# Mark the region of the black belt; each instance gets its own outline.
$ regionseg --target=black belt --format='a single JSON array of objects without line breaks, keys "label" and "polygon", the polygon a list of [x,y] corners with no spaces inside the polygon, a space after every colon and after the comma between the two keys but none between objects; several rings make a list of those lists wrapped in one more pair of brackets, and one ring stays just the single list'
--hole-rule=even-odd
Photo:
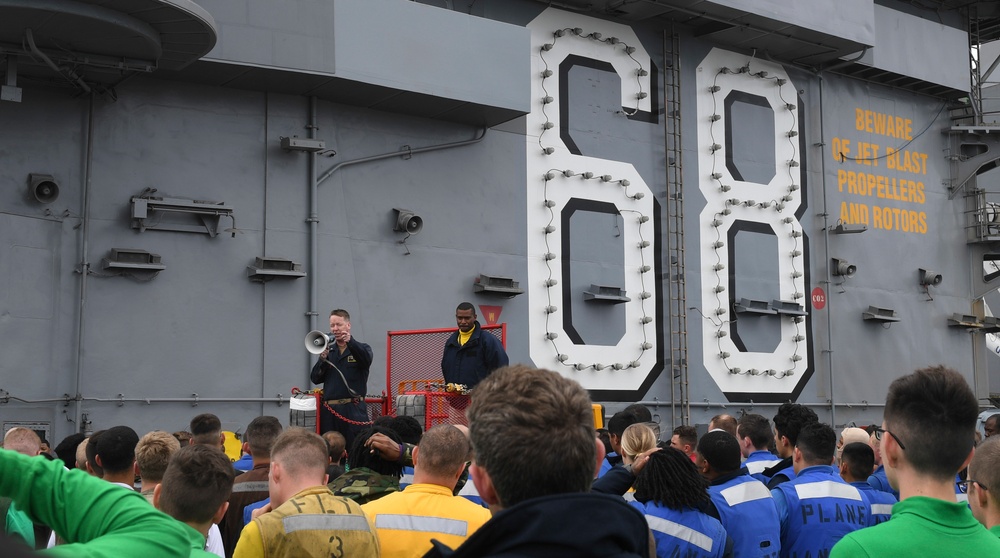
[{"label": "black belt", "polygon": [[351,398],[339,399],[327,400],[324,402],[331,405],[351,403],[355,402],[360,402],[362,398],[358,397],[359,398]]}]

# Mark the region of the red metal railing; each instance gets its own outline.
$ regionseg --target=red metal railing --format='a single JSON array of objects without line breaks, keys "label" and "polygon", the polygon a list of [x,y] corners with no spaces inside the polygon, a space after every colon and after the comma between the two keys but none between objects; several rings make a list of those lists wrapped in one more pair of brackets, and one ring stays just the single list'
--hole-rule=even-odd
[{"label": "red metal railing", "polygon": [[[443,383],[440,365],[445,342],[458,328],[428,329],[396,331],[388,331],[386,344],[387,360],[386,380],[387,400],[387,414],[396,415],[395,396],[410,392],[426,392],[429,383]],[[428,417],[432,412],[432,408],[453,398],[466,397],[455,394],[438,393],[426,399]],[[483,331],[497,337],[506,348],[506,331],[507,323],[482,326]],[[443,410],[436,410],[434,414],[443,414]]]}]

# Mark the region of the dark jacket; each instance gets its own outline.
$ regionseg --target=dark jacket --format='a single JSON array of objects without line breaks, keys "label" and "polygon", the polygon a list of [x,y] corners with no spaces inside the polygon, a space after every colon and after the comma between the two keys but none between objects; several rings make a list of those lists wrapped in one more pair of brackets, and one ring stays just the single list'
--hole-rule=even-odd
[{"label": "dark jacket", "polygon": [[235,477],[232,493],[229,498],[229,507],[219,524],[220,532],[227,557],[232,557],[239,537],[245,525],[243,521],[243,507],[269,497],[269,478],[270,462],[257,464],[249,471]]},{"label": "dark jacket", "polygon": [[324,383],[324,399],[328,400],[349,398],[354,396],[343,382],[345,378],[353,392],[363,399],[367,392],[367,382],[373,358],[373,351],[369,345],[358,341],[352,337],[347,343],[347,349],[341,354],[335,344],[331,349],[327,359],[338,367],[344,375],[343,379],[332,367],[321,360],[317,360],[311,372],[310,379],[315,384]]},{"label": "dark jacket", "polygon": [[766,484],[768,489],[772,489],[783,483],[795,478],[794,471],[792,467],[792,458],[788,457],[783,459],[775,465],[766,469],[761,474],[768,479]]},{"label": "dark jacket", "polygon": [[474,331],[465,345],[459,345],[459,332],[453,333],[446,342],[443,354],[441,366],[444,379],[447,383],[463,384],[471,388],[487,377],[492,371],[508,364],[508,357],[500,341],[492,334],[483,332],[477,320]]},{"label": "dark jacket", "polygon": [[437,541],[424,558],[450,557],[454,558],[477,557],[580,557],[648,557],[650,552],[650,533],[642,513],[628,505],[619,497],[589,493],[574,493],[530,499],[498,513],[471,536],[458,549],[452,550]]},{"label": "dark jacket", "polygon": [[623,496],[632,486],[636,479],[630,468],[622,466],[617,466],[611,468],[602,476],[594,481],[591,488],[592,492],[619,496]]}]

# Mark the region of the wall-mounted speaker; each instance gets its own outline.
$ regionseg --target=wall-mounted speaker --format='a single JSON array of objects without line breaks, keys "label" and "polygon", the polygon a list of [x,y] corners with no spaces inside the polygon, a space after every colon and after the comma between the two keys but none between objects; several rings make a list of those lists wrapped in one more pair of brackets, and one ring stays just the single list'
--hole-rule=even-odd
[{"label": "wall-mounted speaker", "polygon": [[849,263],[846,259],[832,258],[831,265],[831,269],[832,275],[846,277],[848,278],[853,277],[856,273],[857,269],[856,265]]},{"label": "wall-mounted speaker", "polygon": [[43,174],[29,174],[29,193],[34,199],[40,203],[50,203],[55,202],[59,195],[59,188],[55,180],[51,175]]},{"label": "wall-mounted speaker", "polygon": [[397,232],[405,232],[411,235],[421,231],[423,224],[422,218],[417,215],[412,211],[405,209],[395,208],[396,216],[396,220],[393,230]]},{"label": "wall-mounted speaker", "polygon": [[937,286],[943,282],[943,275],[935,271],[922,268],[919,268],[919,283],[923,286]]}]

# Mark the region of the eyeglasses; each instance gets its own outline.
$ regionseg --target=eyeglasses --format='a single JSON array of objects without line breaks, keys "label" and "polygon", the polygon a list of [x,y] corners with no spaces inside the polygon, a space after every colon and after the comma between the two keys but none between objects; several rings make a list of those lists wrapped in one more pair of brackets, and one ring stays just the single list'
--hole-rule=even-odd
[{"label": "eyeglasses", "polygon": [[899,438],[896,435],[889,431],[880,427],[876,426],[874,434],[877,441],[881,441],[883,433],[887,433],[894,439],[901,449],[905,451],[906,448]]},{"label": "eyeglasses", "polygon": [[974,483],[978,485],[982,490],[987,490],[987,486],[984,485],[975,480],[971,480],[958,481],[956,484],[960,492],[964,494],[968,493],[970,486]]}]

